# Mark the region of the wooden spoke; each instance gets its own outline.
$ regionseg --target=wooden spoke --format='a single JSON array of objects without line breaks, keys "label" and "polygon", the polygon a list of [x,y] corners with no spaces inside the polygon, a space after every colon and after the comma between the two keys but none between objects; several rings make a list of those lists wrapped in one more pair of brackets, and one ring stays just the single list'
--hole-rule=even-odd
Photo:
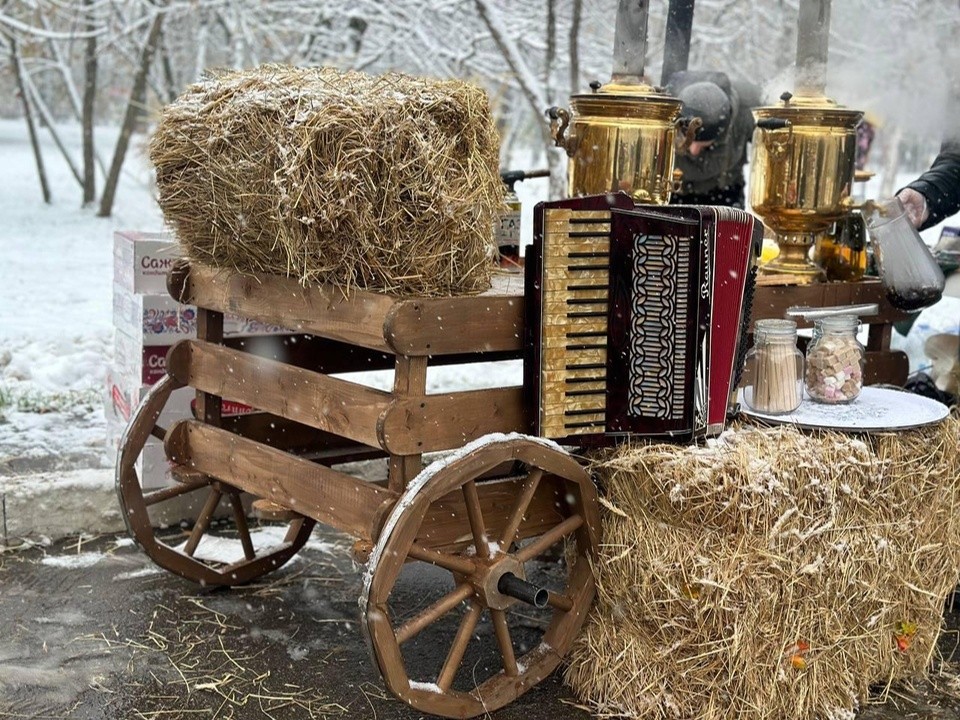
[{"label": "wooden spoke", "polygon": [[490,558],[490,552],[478,494],[475,482],[471,480],[462,485],[469,521],[475,544],[477,556],[483,559]]},{"label": "wooden spoke", "polygon": [[465,652],[482,613],[484,607],[478,602],[473,600],[469,609],[462,620],[457,633],[437,681],[438,687],[445,692],[449,690],[461,665]]},{"label": "wooden spoke", "polygon": [[516,676],[519,674],[508,624],[504,610],[492,609],[490,611],[494,627],[496,637],[503,661],[505,674],[509,676]]},{"label": "wooden spoke", "polygon": [[166,434],[166,430],[162,427],[158,426],[154,426],[150,434],[154,437],[161,441],[165,439]]},{"label": "wooden spoke", "polygon": [[566,595],[550,592],[548,596],[548,605],[563,612],[567,612],[571,610],[573,606],[573,601]]},{"label": "wooden spoke", "polygon": [[204,506],[196,521],[193,529],[183,550],[185,554],[192,557],[198,546],[200,541],[208,526],[212,516],[221,498],[221,492],[216,489],[212,488]]},{"label": "wooden spoke", "polygon": [[230,495],[230,501],[233,511],[234,518],[240,538],[245,558],[250,561],[256,557],[246,519],[245,513],[238,493],[232,492]]},{"label": "wooden spoke", "polygon": [[522,483],[520,492],[508,518],[501,540],[501,546],[506,552],[514,538],[533,497],[543,473],[541,469],[535,467],[527,476]]},{"label": "wooden spoke", "polygon": [[463,575],[470,575],[474,573],[476,569],[476,564],[470,559],[460,556],[440,552],[432,549],[426,548],[421,545],[414,543],[411,547],[409,553],[410,557],[441,567],[455,573]]},{"label": "wooden spoke", "polygon": [[[284,543],[292,543],[299,535],[306,519],[303,517],[298,517],[291,520],[284,538]],[[312,528],[313,522],[311,521],[311,532],[312,534]]]},{"label": "wooden spoke", "polygon": [[455,590],[445,596],[421,613],[405,623],[396,631],[396,639],[400,645],[419,634],[422,630],[442,617],[451,610],[465,600],[474,595],[474,589],[470,584],[464,583],[457,586]]},{"label": "wooden spoke", "polygon": [[188,493],[209,485],[209,481],[205,480],[196,480],[189,483],[181,484],[176,485],[149,493],[143,497],[144,505],[148,507]]},{"label": "wooden spoke", "polygon": [[577,514],[571,516],[529,544],[520,548],[515,556],[521,562],[526,562],[536,557],[582,525],[583,520],[581,515]]}]

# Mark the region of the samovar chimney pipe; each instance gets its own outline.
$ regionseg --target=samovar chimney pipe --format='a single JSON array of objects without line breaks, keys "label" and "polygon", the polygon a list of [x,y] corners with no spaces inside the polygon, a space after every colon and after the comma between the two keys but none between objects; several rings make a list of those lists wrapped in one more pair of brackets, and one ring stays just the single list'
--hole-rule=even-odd
[{"label": "samovar chimney pipe", "polygon": [[688,65],[695,0],[670,0],[666,24],[664,54],[661,78],[661,85],[666,85],[673,74],[687,69]]},{"label": "samovar chimney pipe", "polygon": [[796,69],[795,94],[799,96],[816,97],[824,97],[826,90],[826,76],[828,53],[831,0],[800,0],[799,6]]},{"label": "samovar chimney pipe", "polygon": [[625,85],[642,84],[644,80],[648,17],[649,11],[649,0],[620,0],[616,17],[613,60],[612,83]]}]

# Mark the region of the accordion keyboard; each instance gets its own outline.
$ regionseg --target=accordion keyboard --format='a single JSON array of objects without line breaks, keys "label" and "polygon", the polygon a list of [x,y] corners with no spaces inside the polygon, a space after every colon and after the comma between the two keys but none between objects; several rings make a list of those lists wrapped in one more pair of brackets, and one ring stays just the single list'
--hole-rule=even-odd
[{"label": "accordion keyboard", "polygon": [[563,209],[547,209],[544,216],[542,288],[542,317],[551,321],[542,328],[541,352],[540,419],[541,433],[549,438],[603,432],[605,421],[607,377],[607,337],[609,298],[610,212]]}]

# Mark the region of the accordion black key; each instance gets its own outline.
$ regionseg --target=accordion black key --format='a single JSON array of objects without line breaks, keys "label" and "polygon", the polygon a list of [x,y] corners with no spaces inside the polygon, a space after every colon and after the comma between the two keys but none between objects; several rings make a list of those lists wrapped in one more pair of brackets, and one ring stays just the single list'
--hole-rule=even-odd
[{"label": "accordion black key", "polygon": [[762,239],[762,225],[749,213],[731,208],[707,206],[635,206],[628,196],[620,193],[539,204],[535,211],[534,245],[527,252],[525,386],[535,412],[533,432],[541,436],[584,445],[609,444],[630,436],[685,440],[719,434],[725,426],[744,353],[756,274],[755,263]]}]

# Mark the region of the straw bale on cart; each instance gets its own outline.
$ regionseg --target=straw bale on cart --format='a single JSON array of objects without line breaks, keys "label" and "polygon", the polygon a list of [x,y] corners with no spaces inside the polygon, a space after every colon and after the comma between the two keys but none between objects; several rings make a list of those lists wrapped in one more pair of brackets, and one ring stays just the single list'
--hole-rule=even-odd
[{"label": "straw bale on cart", "polygon": [[605,491],[602,552],[598,572],[598,602],[573,651],[566,681],[601,714],[642,718],[696,718],[704,720],[850,718],[873,686],[922,675],[934,655],[945,601],[960,576],[960,420],[949,419],[935,428],[864,437],[835,434],[803,434],[794,429],[738,429],[705,448],[668,446],[624,447],[599,465]]},{"label": "straw bale on cart", "polygon": [[495,250],[492,228],[504,198],[499,174],[499,142],[485,92],[476,86],[456,80],[437,81],[397,74],[374,77],[358,72],[270,65],[251,70],[213,75],[191,87],[164,110],[150,146],[150,156],[156,167],[159,203],[191,260],[247,272],[277,274],[309,282],[318,281],[405,294],[438,295],[475,293],[488,288]]}]

